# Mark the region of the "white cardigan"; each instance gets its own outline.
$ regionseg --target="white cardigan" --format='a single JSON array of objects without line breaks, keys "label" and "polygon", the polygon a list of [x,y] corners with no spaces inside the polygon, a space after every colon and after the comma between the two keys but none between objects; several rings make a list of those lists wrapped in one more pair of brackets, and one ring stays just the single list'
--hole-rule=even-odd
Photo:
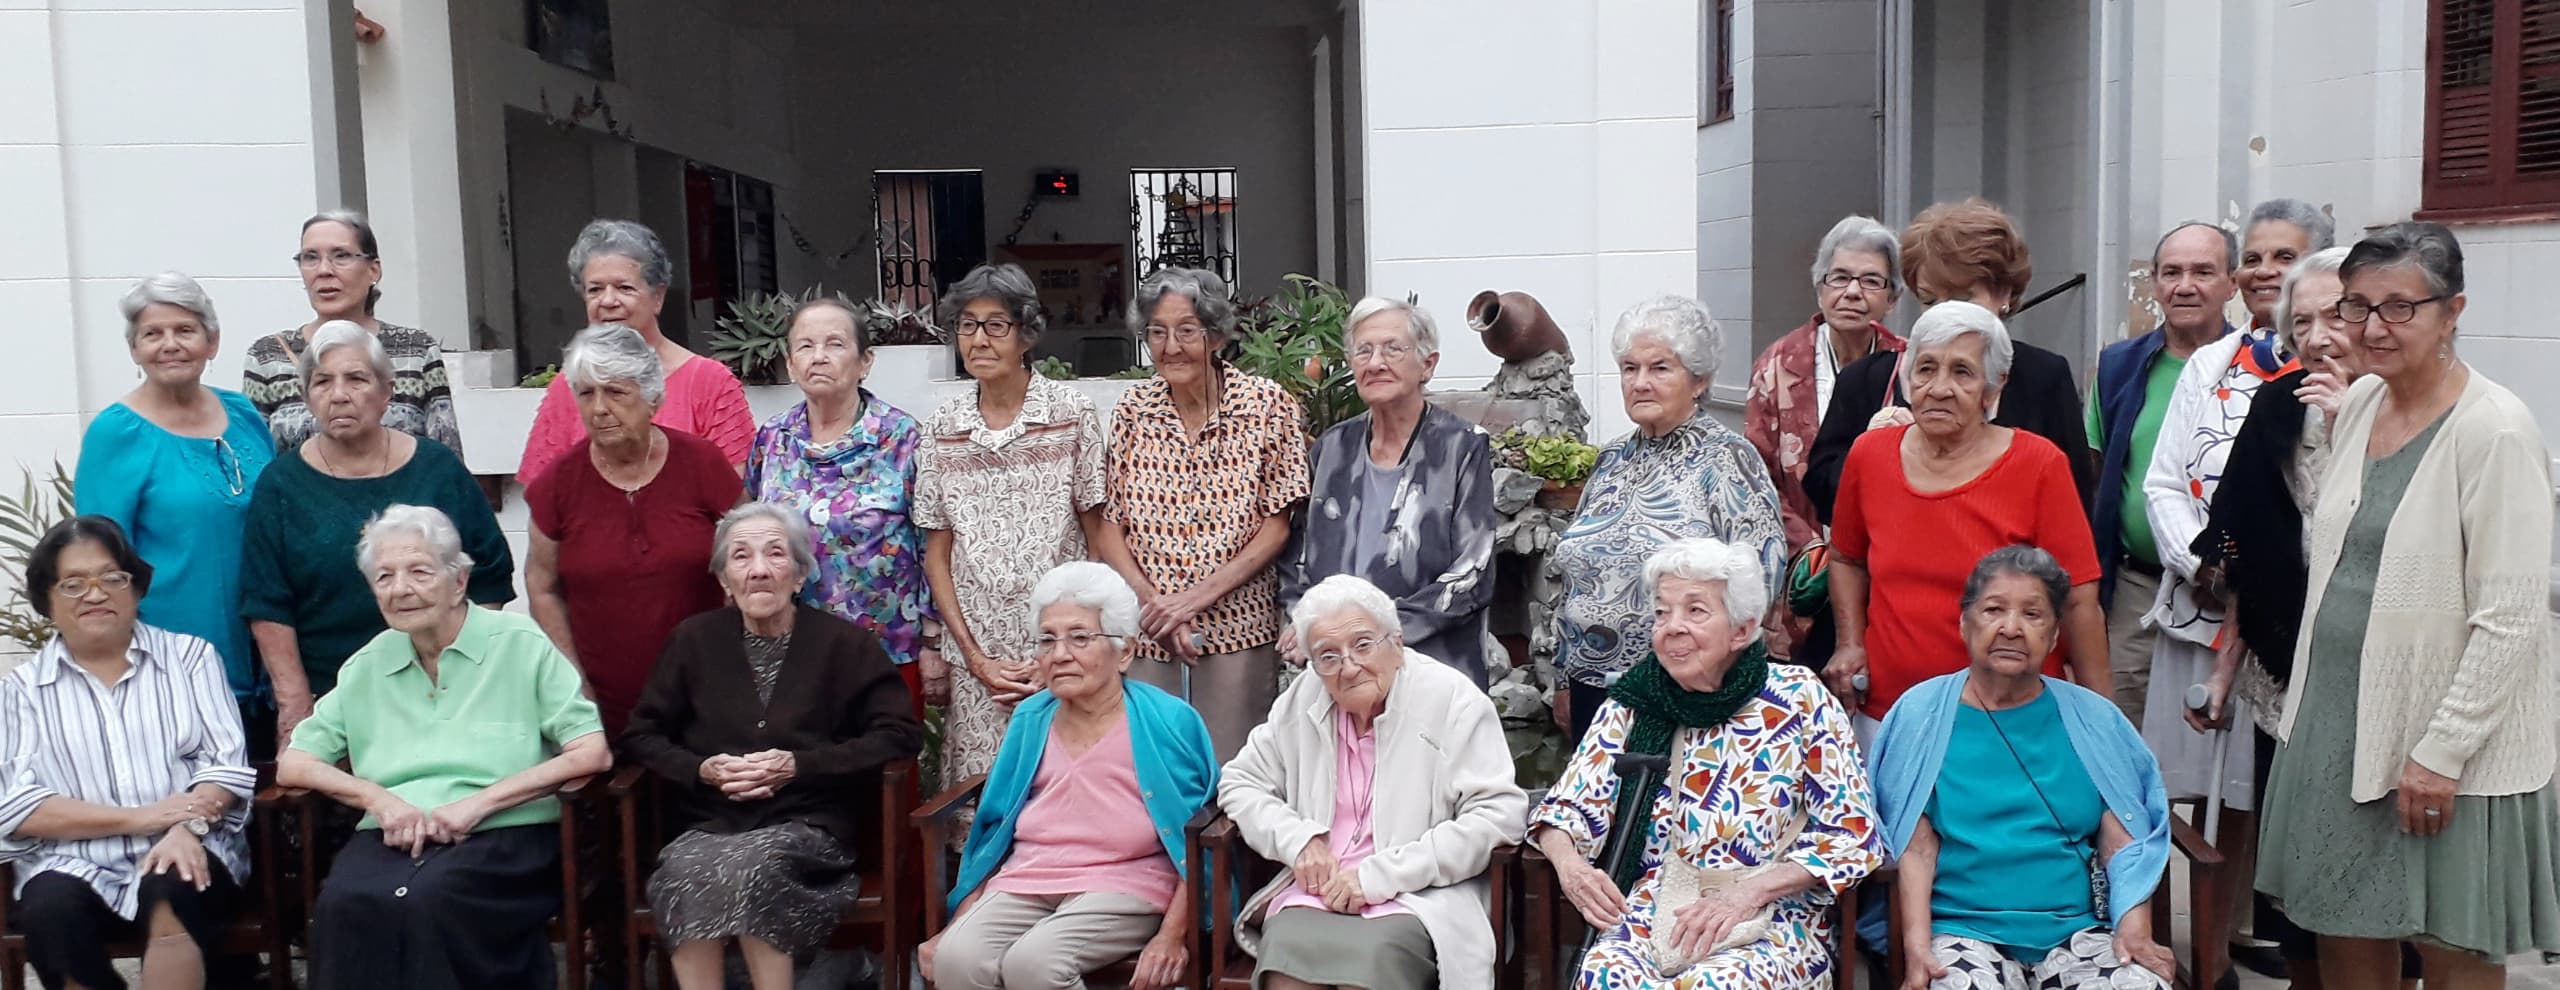
[{"label": "white cardigan", "polygon": [[[2555,761],[2554,674],[2547,627],[2553,489],[2541,432],[2521,400],[2476,370],[2423,456],[2390,520],[2361,655],[2351,798],[2359,803],[2380,800],[2395,788],[2405,760],[2458,780],[2459,795],[2503,795],[2537,791],[2552,779]],[[2335,420],[2334,449],[2312,520],[2308,600],[2279,736],[2289,738],[2311,667],[2319,661],[2311,635],[2348,526],[2361,501],[2369,459],[2364,455],[2385,393],[2380,379],[2370,376],[2353,384]]]},{"label": "white cardigan", "polygon": [[[1434,943],[1442,988],[1493,986],[1496,953],[1485,871],[1496,847],[1521,840],[1527,811],[1526,794],[1517,784],[1496,708],[1466,675],[1409,648],[1374,728],[1377,740],[1371,825],[1375,852],[1359,865],[1360,884],[1372,895],[1393,894],[1421,921]],[[1296,679],[1221,774],[1218,802],[1253,851],[1280,864],[1293,864],[1306,843],[1330,831],[1336,769],[1335,708],[1321,678],[1311,672]],[[1240,946],[1258,953],[1263,915],[1268,904],[1293,881],[1286,870],[1246,902],[1236,926]]]}]

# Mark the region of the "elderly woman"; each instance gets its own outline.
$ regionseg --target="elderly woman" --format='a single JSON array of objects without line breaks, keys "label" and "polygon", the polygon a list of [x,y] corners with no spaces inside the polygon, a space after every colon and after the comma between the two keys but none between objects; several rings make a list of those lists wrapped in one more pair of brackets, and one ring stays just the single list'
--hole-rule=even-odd
[{"label": "elderly woman", "polygon": [[1404,644],[1404,610],[1384,591],[1359,576],[1338,573],[1309,588],[1292,611],[1292,626],[1316,676],[1297,678],[1223,773],[1218,802],[1256,853],[1291,868],[1247,901],[1238,920],[1239,943],[1260,958],[1254,979],[1262,990],[1350,987],[1369,989],[1491,987],[1497,958],[1484,875],[1495,847],[1520,841],[1527,805],[1514,775],[1498,712],[1469,674]]},{"label": "elderly woman", "polygon": [[[1992,422],[2011,368],[2013,345],[2001,320],[1979,305],[1958,301],[1935,305],[1916,322],[1902,364],[1902,386],[1911,398],[1915,422],[1861,435],[1846,464],[1835,512],[1828,577],[1839,647],[1821,674],[1837,694],[1856,708],[1863,740],[1906,689],[1959,668],[1960,644],[1946,617],[1953,612],[1975,560],[1993,549],[2018,543],[2041,547],[2065,562],[2073,577],[2068,595],[2057,595],[2058,622],[2067,635],[2071,672],[2080,684],[2108,685],[2104,616],[2095,596],[2099,570],[2087,516],[2066,480],[2070,477],[2062,452],[2040,435]],[[2045,668],[2059,674],[2058,652]]]},{"label": "elderly woman", "polygon": [[824,297],[799,305],[786,321],[787,364],[804,400],[771,419],[757,432],[747,462],[744,489],[748,498],[794,508],[803,514],[815,536],[815,564],[808,574],[810,604],[875,632],[908,689],[920,717],[922,700],[948,696],[948,673],[938,650],[939,633],[924,564],[924,537],[909,517],[919,435],[916,420],[862,387],[873,358],[861,315],[840,298]]},{"label": "elderly woman", "polygon": [[2175,959],[2150,929],[2147,904],[2159,889],[2170,850],[2170,816],[2156,765],[2142,740],[2107,695],[2038,673],[2061,631],[2064,599],[2082,590],[2048,552],[2012,545],[1985,554],[1965,582],[1958,621],[1969,666],[1915,686],[1895,705],[1871,752],[1877,805],[1899,873],[1892,894],[1898,903],[1906,990],[2036,985],[2057,990],[2167,989]]},{"label": "elderly woman", "polygon": [[1211,799],[1219,775],[1208,730],[1194,710],[1166,692],[1123,676],[1134,658],[1142,612],[1135,593],[1110,567],[1074,561],[1046,573],[1029,596],[1046,690],[1018,705],[984,789],[951,894],[952,925],[918,951],[920,966],[942,990],[1078,990],[1087,972],[1137,955],[1134,990],[1163,990],[1180,984],[1189,965],[1187,942],[1196,916],[1193,887],[1184,876],[1186,824]]},{"label": "elderly woman", "polygon": [[1868,216],[1850,216],[1839,221],[1824,237],[1817,250],[1811,274],[1818,310],[1807,323],[1773,342],[1753,364],[1745,406],[1745,436],[1758,452],[1777,490],[1791,553],[1821,540],[1823,523],[1804,487],[1807,459],[1843,368],[1875,353],[1900,353],[1904,342],[1878,320],[1893,308],[1901,290],[1899,241],[1892,232]]},{"label": "elderly woman", "polygon": [[1289,513],[1309,492],[1307,449],[1300,405],[1277,383],[1237,371],[1220,356],[1236,325],[1236,309],[1226,283],[1212,272],[1168,266],[1141,282],[1130,315],[1131,329],[1142,331],[1158,374],[1125,392],[1111,420],[1107,478],[1108,506],[1096,540],[1097,555],[1127,578],[1142,602],[1136,678],[1189,701],[1208,725],[1221,759],[1231,758],[1276,697],[1281,619],[1273,567],[1289,538]]},{"label": "elderly woman", "polygon": [[[1280,565],[1280,603],[1292,609],[1313,585],[1340,573],[1360,576],[1395,600],[1402,643],[1485,684],[1487,677],[1487,611],[1494,598],[1492,558],[1497,517],[1493,507],[1490,440],[1477,426],[1428,402],[1423,391],[1439,361],[1439,334],[1429,311],[1401,301],[1370,296],[1354,306],[1346,322],[1353,379],[1368,410],[1329,429],[1316,445],[1313,493]],[[1303,657],[1293,623],[1281,632],[1282,653]]]},{"label": "elderly woman", "polygon": [[1870,790],[1843,710],[1806,668],[1769,663],[1758,626],[1767,598],[1757,552],[1708,539],[1674,540],[1648,557],[1641,577],[1654,617],[1649,654],[1615,684],[1558,782],[1531,818],[1531,836],[1553,865],[1561,887],[1598,938],[1579,966],[1581,988],[1760,988],[1806,990],[1829,983],[1831,902],[1882,863]]},{"label": "elderly woman", "polygon": [[1643,660],[1654,614],[1639,578],[1645,560],[1672,541],[1686,537],[1710,537],[1757,554],[1764,587],[1755,601],[1769,602],[1789,559],[1777,496],[1766,469],[1747,441],[1717,421],[1708,411],[1707,397],[1723,351],[1722,330],[1703,305],[1686,297],[1666,296],[1640,303],[1619,318],[1612,339],[1625,409],[1636,430],[1605,447],[1585,485],[1580,509],[1552,555],[1564,581],[1558,666],[1569,677],[1567,703],[1571,735],[1580,739],[1598,714],[1612,680]]},{"label": "elderly woman", "polygon": [[299,728],[277,766],[279,784],[313,791],[365,813],[355,837],[338,853],[312,909],[311,985],[322,990],[362,990],[386,986],[428,990],[553,986],[555,974],[545,925],[560,907],[559,801],[549,795],[570,781],[606,772],[612,763],[594,704],[584,696],[579,673],[528,617],[470,605],[473,561],[446,515],[430,507],[393,505],[368,524],[354,554],[390,628],[348,660],[349,676]]},{"label": "elderly woman", "polygon": [[673,630],[685,619],[720,606],[722,591],[712,564],[713,534],[720,519],[740,501],[740,483],[726,454],[711,442],[652,422],[667,396],[658,355],[640,333],[622,326],[596,326],[581,332],[566,351],[560,376],[574,395],[587,437],[525,491],[531,522],[526,580],[529,610],[562,653],[583,670],[608,730],[619,736]]},{"label": "elderly woman", "polygon": [[715,566],[732,605],[688,619],[675,630],[622,739],[630,760],[656,774],[683,832],[663,850],[647,894],[682,988],[716,990],[723,986],[723,949],[737,943],[755,990],[789,990],[795,958],[817,947],[860,892],[853,854],[857,823],[879,796],[866,776],[890,761],[912,757],[922,748],[923,728],[912,715],[910,695],[874,632],[796,599],[816,564],[806,524],[794,509],[753,501],[728,512],[715,535]]},{"label": "elderly woman", "polygon": [[[723,363],[694,354],[665,335],[658,322],[672,275],[672,261],[655,232],[634,221],[601,219],[588,223],[571,247],[567,264],[573,288],[580,294],[589,326],[613,324],[638,332],[660,364],[664,400],[655,404],[656,424],[712,442],[736,472],[742,474],[758,427],[740,381]],[[584,408],[563,374],[554,378],[539,405],[515,476],[529,488],[580,443]]]},{"label": "elderly woman", "polygon": [[2454,343],[2465,300],[2461,249],[2448,229],[2428,222],[2384,227],[2355,246],[2342,265],[2341,319],[2359,331],[2369,377],[2351,386],[2330,427],[2333,451],[2312,517],[2308,594],[2266,799],[2257,883],[2300,926],[2319,935],[2323,980],[2329,988],[2384,988],[2395,978],[2392,939],[2416,941],[2429,987],[2502,986],[2507,955],[2560,949],[2560,807],[2554,801],[2554,674],[2546,627],[2552,490],[2541,433],[2521,400],[2456,357]]},{"label": "elderly woman", "polygon": [[2236,273],[2240,298],[2251,315],[2251,328],[2283,335],[2289,331],[2275,315],[2286,274],[2305,256],[2335,247],[2334,221],[2318,207],[2299,199],[2279,198],[2257,204],[2243,229],[2240,261]]},{"label": "elderly woman", "polygon": [[383,417],[388,428],[440,443],[459,456],[463,448],[452,400],[450,378],[434,335],[381,321],[374,314],[384,273],[377,237],[362,213],[338,209],[319,212],[305,221],[295,261],[314,318],[302,326],[273,333],[252,342],[246,355],[243,390],[271,428],[275,447],[286,450],[322,431],[318,410],[307,400],[303,371],[312,335],[330,321],[354,323],[378,337],[393,369],[393,402]]},{"label": "elderly woman", "polygon": [[340,682],[340,667],[387,626],[354,553],[365,521],[391,504],[430,506],[452,521],[475,562],[467,596],[476,603],[495,606],[514,600],[513,561],[507,540],[482,490],[457,455],[439,443],[387,428],[383,419],[392,402],[393,372],[379,337],[350,322],[322,325],[306,350],[303,387],[320,430],[288,456],[277,459],[257,481],[247,514],[239,582],[241,615],[247,620],[275,697],[279,740],[289,738],[314,705]]},{"label": "elderly woman", "polygon": [[[202,638],[145,624],[138,616],[155,574],[112,519],[88,514],[58,522],[38,539],[25,563],[25,601],[56,630],[36,656],[0,677],[0,863],[14,864],[17,928],[43,987],[120,988],[127,985],[108,958],[109,943],[145,939],[141,976],[144,987],[204,986],[206,960],[213,958],[250,866],[244,834],[255,780],[222,657]],[[122,716],[101,705],[101,698],[115,698]]]},{"label": "elderly woman", "polygon": [[1039,576],[1065,562],[1084,559],[1102,519],[1105,496],[1105,435],[1097,408],[1080,391],[1030,371],[1030,356],[1046,325],[1034,282],[1017,265],[980,266],[952,285],[939,304],[936,323],[950,329],[973,387],[944,401],[924,424],[916,453],[912,521],[925,531],[924,567],[948,644],[945,654],[963,660],[961,676],[952,677],[944,709],[941,770],[944,788],[989,770],[1014,706],[1037,691],[1037,617],[1022,608]]},{"label": "elderly woman", "polygon": [[128,352],[145,380],[95,417],[83,436],[73,485],[76,511],[113,519],[128,533],[142,558],[158,561],[159,592],[141,600],[142,622],[209,642],[244,713],[263,709],[257,665],[239,608],[242,543],[252,491],[275,453],[266,422],[244,395],[204,385],[203,372],[220,345],[220,328],[212,302],[195,279],[170,271],[144,279],[122,298]]}]

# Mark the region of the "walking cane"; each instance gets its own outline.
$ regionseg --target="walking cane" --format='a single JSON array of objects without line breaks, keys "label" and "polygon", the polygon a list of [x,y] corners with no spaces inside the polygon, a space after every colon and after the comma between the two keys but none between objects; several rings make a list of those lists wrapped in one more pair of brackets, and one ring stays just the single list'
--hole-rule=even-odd
[{"label": "walking cane", "polygon": [[[2207,844],[2218,848],[2218,832],[2227,780],[2223,768],[2228,753],[2230,729],[2213,730],[2214,742],[2209,771],[2209,789],[2203,813],[2202,830]],[[2211,689],[2205,683],[2192,684],[2186,694],[2187,708],[2210,715]]]},{"label": "walking cane", "polygon": [[[1631,840],[1641,843],[1651,830],[1650,814],[1642,815],[1641,823],[1630,823],[1653,803],[1653,795],[1640,795],[1621,792],[1616,823],[1598,861],[1604,872],[1612,871],[1625,850],[1625,844]],[[1622,753],[1612,756],[1613,768],[1623,786],[1631,786],[1648,769],[1657,775],[1667,775],[1669,756]],[[1590,927],[1572,958],[1576,968],[1604,933],[1601,929]],[[1657,786],[1668,776],[1656,776]],[[1633,893],[1621,890],[1622,896]]]}]

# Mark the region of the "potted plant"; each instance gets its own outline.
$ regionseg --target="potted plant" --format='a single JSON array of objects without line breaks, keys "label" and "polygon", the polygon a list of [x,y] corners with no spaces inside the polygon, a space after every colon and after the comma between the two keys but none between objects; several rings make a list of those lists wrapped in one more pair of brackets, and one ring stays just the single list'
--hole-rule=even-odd
[{"label": "potted plant", "polygon": [[729,315],[717,319],[715,332],[708,338],[709,355],[730,368],[745,385],[771,385],[787,383],[787,338],[789,318],[797,307],[818,297],[819,288],[812,287],[800,294],[758,294],[730,303]]},{"label": "potted plant", "polygon": [[[54,525],[74,514],[72,480],[59,460],[52,463],[49,477],[21,465],[22,488],[14,497],[0,497],[0,546],[21,576],[35,543]],[[0,636],[29,654],[42,648],[54,634],[51,622],[37,615],[21,588],[23,581],[11,582],[6,605],[0,605]]]},{"label": "potted plant", "polygon": [[1277,382],[1301,403],[1305,417],[1304,426],[1311,443],[1329,428],[1364,411],[1344,350],[1350,302],[1341,288],[1304,274],[1289,274],[1279,294],[1241,306],[1237,349],[1232,360],[1237,368]]},{"label": "potted plant", "polygon": [[1514,429],[1494,439],[1497,464],[1515,468],[1543,480],[1544,485],[1537,497],[1538,504],[1553,511],[1570,512],[1577,508],[1584,483],[1595,468],[1599,452],[1598,448],[1565,435],[1547,435],[1531,436]]},{"label": "potted plant", "polygon": [[942,381],[956,376],[952,350],[945,332],[934,324],[929,306],[921,308],[905,300],[872,299],[859,307],[864,314],[866,335],[874,356],[872,374],[886,380],[913,381]]}]

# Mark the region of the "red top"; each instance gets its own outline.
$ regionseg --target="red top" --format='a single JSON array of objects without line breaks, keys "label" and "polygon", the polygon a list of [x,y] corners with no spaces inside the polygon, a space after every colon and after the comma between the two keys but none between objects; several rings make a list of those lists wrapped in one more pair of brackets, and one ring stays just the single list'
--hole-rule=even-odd
[{"label": "red top", "polygon": [[655,479],[628,495],[608,482],[591,462],[589,441],[581,440],[527,489],[526,498],[534,526],[559,545],[557,570],[577,660],[593,690],[609,734],[618,737],[672,631],[682,620],[722,605],[725,594],[709,569],[716,522],[741,499],[742,484],[725,453],[710,442],[677,430],[661,428],[668,441],[667,459]]},{"label": "red top", "polygon": [[[2076,586],[2099,580],[2100,569],[2091,532],[2066,458],[2048,439],[2014,429],[2009,449],[1976,479],[1948,490],[1925,495],[1912,489],[1902,467],[1901,446],[1908,426],[1871,430],[1857,440],[1846,461],[1836,502],[1830,545],[1833,553],[1864,565],[1869,577],[1865,639],[1870,685],[1861,712],[1881,719],[1903,692],[1925,680],[1966,668],[1970,658],[1959,627],[1962,590],[1975,565],[1989,552],[2008,545],[2031,544],[2052,553]],[[2060,640],[2045,672],[2062,675]]]},{"label": "red top", "polygon": [[[733,466],[746,462],[757,425],[740,381],[722,362],[696,356],[665,376],[663,397],[653,418],[655,424],[701,437],[715,443]],[[564,375],[553,378],[538,406],[515,477],[528,488],[585,437],[581,414]]]}]

